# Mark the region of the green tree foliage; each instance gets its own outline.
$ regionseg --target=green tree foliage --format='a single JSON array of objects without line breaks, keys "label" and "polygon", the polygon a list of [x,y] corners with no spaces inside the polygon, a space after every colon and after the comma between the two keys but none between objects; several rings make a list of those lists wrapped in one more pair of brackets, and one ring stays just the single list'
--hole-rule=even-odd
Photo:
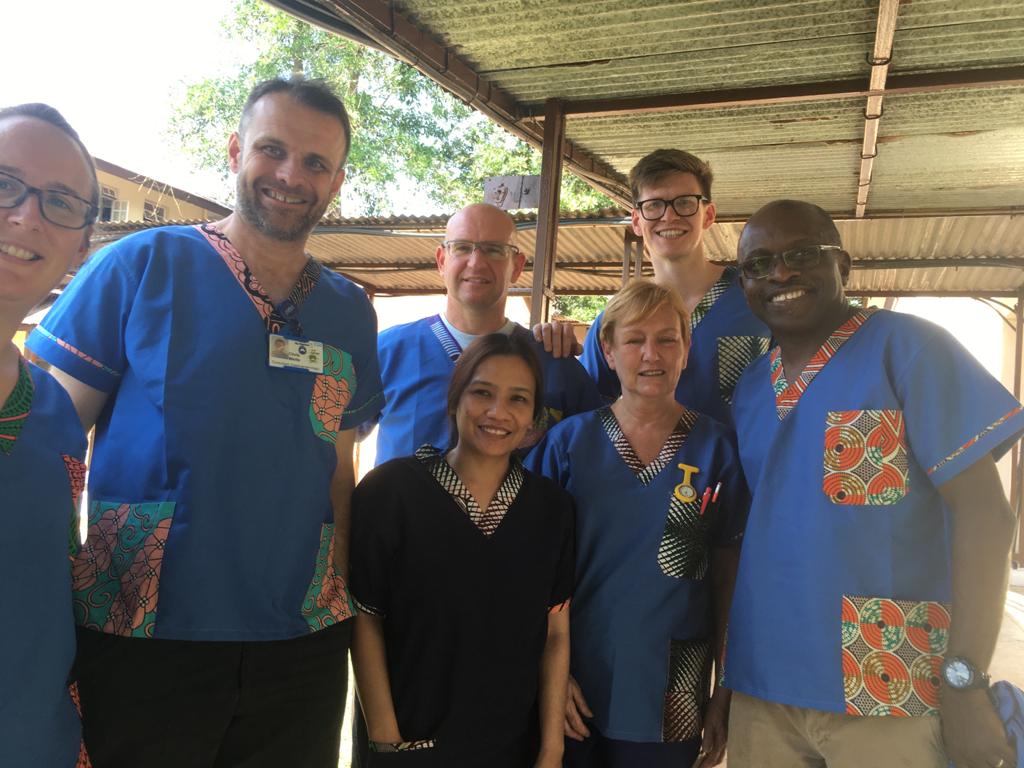
[{"label": "green tree foliage", "polygon": [[584,295],[566,295],[557,297],[553,302],[552,308],[554,314],[566,317],[578,322],[592,323],[597,316],[606,307],[608,296]]},{"label": "green tree foliage", "polygon": [[[200,167],[220,171],[227,181],[225,154],[227,136],[235,129],[246,96],[254,84],[265,79],[296,74],[328,80],[346,102],[355,133],[348,163],[347,192],[366,214],[415,213],[395,210],[392,201],[395,188],[413,183],[431,205],[451,210],[482,198],[484,177],[503,174],[540,173],[540,154],[476,112],[412,68],[386,55],[314,27],[255,0],[238,0],[231,17],[221,22],[226,40],[243,44],[254,52],[252,60],[240,66],[232,76],[211,78],[187,85],[170,126],[171,134]],[[596,210],[614,204],[575,177],[566,174],[562,186],[562,210]]]}]

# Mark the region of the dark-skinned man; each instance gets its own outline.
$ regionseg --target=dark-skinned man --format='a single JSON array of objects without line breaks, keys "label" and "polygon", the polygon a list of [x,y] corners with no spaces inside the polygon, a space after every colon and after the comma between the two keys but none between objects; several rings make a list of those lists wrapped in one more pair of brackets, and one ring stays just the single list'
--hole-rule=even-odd
[{"label": "dark-skinned man", "polygon": [[773,333],[777,346],[750,365],[737,386],[733,406],[742,462],[753,497],[732,609],[724,681],[733,690],[729,750],[729,768],[760,768],[896,766],[945,768],[948,756],[958,768],[1013,766],[1016,759],[987,696],[987,674],[1001,620],[1014,522],[994,464],[1016,441],[1024,428],[1020,404],[941,328],[911,316],[850,306],[843,291],[852,265],[833,222],[823,210],[806,202],[782,200],[768,204],[750,218],[740,238],[738,261],[747,302]]}]

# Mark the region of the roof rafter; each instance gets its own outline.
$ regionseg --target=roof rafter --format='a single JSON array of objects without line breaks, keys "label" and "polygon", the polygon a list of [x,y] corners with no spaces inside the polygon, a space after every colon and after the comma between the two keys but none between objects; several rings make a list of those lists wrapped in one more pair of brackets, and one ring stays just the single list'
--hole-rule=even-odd
[{"label": "roof rafter", "polygon": [[[877,96],[891,93],[911,94],[963,88],[979,88],[1024,85],[1024,65],[997,68],[896,75],[888,78],[884,90],[873,90],[870,80],[860,78],[848,80],[667,94],[657,96],[629,97],[608,99],[565,101],[566,117],[588,117],[717,109],[736,106],[769,105]],[[525,111],[524,120],[543,120],[543,106],[530,107]]]},{"label": "roof rafter", "polygon": [[868,96],[864,112],[864,134],[861,154],[855,213],[856,218],[863,218],[866,210],[874,162],[877,152],[877,145],[880,122],[884,111],[884,93],[886,89],[886,80],[891,59],[899,5],[899,0],[880,0],[874,47],[868,63],[872,66],[869,87],[876,95]]}]

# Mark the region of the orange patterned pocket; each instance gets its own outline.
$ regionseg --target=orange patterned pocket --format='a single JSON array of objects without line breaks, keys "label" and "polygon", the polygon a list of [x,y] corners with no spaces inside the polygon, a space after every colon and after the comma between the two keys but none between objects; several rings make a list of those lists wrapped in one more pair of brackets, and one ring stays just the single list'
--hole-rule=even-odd
[{"label": "orange patterned pocket", "polygon": [[842,604],[841,636],[842,644],[842,671],[847,714],[865,716],[909,716],[938,715],[940,666],[947,648],[950,620],[948,606],[932,601],[910,601],[844,596]]},{"label": "orange patterned pocket", "polygon": [[833,503],[844,505],[890,505],[898,503],[908,493],[908,463],[904,420],[901,410],[857,410],[853,411],[832,411],[828,413],[825,434],[823,491]]}]

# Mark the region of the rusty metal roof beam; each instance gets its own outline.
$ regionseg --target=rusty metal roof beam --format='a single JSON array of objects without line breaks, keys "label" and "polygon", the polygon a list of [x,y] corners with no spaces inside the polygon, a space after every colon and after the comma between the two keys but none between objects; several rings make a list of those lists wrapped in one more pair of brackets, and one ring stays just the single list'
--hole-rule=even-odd
[{"label": "rusty metal roof beam", "polygon": [[884,95],[889,67],[891,61],[894,35],[896,27],[899,4],[899,0],[880,0],[874,46],[868,63],[872,66],[869,85],[870,90],[878,93],[867,98],[864,114],[864,134],[861,154],[855,213],[856,218],[864,218],[870,189],[874,161],[877,154],[877,144],[880,122],[884,112]]},{"label": "rusty metal roof beam", "polygon": [[[737,106],[767,105],[877,96],[880,92],[872,90],[870,80],[859,78],[851,80],[745,88],[610,99],[565,101],[566,117],[593,117],[614,115],[705,110]],[[884,94],[912,94],[962,88],[977,88],[1024,85],[1024,65],[997,68],[896,75],[887,78]],[[542,120],[543,107],[530,107],[524,114],[524,120]]]},{"label": "rusty metal roof beam", "polygon": [[[456,96],[497,122],[518,137],[540,149],[543,144],[543,129],[538,121],[519,121],[524,111],[521,104],[506,91],[478,74],[470,63],[435,37],[415,24],[386,0],[320,0],[316,5],[330,10],[337,23],[319,13],[316,23],[340,35],[365,43],[368,38],[377,47],[410,64]],[[627,181],[621,173],[567,139],[562,140],[562,152],[569,169],[620,204],[631,207]],[[310,3],[303,0],[267,0],[288,13],[309,17]]]}]

